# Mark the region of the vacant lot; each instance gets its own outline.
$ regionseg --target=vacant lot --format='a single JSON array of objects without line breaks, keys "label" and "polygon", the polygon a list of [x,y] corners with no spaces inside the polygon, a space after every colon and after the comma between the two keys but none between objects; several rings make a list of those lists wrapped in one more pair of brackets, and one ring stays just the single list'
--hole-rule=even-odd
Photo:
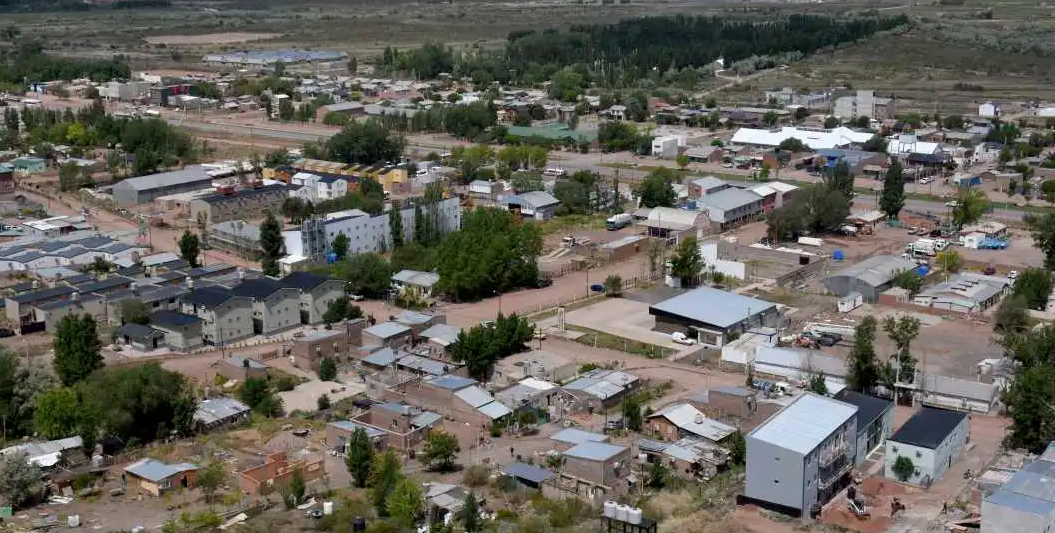
[{"label": "vacant lot", "polygon": [[265,40],[282,36],[278,33],[229,32],[225,33],[215,33],[195,35],[171,35],[149,36],[144,39],[147,43],[155,45],[162,44],[169,46],[223,45]]}]

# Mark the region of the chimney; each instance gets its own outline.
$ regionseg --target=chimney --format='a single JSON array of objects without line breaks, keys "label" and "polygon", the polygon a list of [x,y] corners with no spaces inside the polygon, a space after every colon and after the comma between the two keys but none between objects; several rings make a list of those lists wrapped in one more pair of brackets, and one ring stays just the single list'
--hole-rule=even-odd
[{"label": "chimney", "polygon": [[188,275],[185,279],[185,283],[188,289],[193,289],[194,287],[194,280],[189,276]]}]

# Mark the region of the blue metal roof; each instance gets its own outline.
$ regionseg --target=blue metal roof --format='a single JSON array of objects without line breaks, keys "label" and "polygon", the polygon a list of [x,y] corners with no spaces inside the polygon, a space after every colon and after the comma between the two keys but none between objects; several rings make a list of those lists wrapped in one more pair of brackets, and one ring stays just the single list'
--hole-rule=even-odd
[{"label": "blue metal roof", "polygon": [[431,385],[448,390],[457,390],[476,384],[478,381],[472,379],[455,375],[445,375],[432,378],[426,381]]},{"label": "blue metal roof", "polygon": [[626,450],[628,448],[621,446],[597,442],[588,442],[577,445],[563,453],[566,456],[596,461],[605,461]]},{"label": "blue metal roof", "polygon": [[386,367],[394,363],[401,355],[390,348],[384,348],[363,358],[363,362],[377,366],[381,366]]}]

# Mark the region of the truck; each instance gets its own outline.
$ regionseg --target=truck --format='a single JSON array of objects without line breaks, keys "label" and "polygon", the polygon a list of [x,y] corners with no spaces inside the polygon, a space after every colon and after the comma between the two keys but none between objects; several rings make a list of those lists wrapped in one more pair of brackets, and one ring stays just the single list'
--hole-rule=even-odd
[{"label": "truck", "polygon": [[609,217],[606,221],[606,227],[608,231],[613,231],[621,229],[630,225],[632,221],[632,216],[628,213],[623,213]]},{"label": "truck", "polygon": [[920,239],[906,246],[906,251],[911,254],[918,254],[930,256],[935,256],[940,250],[936,244],[936,242],[930,239]]}]

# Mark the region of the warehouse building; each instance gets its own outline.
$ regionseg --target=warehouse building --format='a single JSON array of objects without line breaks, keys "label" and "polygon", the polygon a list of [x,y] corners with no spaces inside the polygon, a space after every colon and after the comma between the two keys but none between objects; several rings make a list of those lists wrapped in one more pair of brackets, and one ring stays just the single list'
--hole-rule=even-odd
[{"label": "warehouse building", "polygon": [[855,458],[856,420],[857,408],[847,403],[810,393],[805,393],[746,436],[747,464],[745,498],[762,506],[800,517],[817,515],[825,504],[849,484]]},{"label": "warehouse building", "polygon": [[736,294],[707,287],[701,287],[650,306],[649,313],[655,317],[655,330],[667,333],[681,332],[706,347],[719,348],[725,344],[730,335],[742,333],[754,327],[776,327],[780,319],[780,313],[776,304],[762,300]]},{"label": "warehouse building", "polygon": [[203,166],[192,166],[183,169],[127,179],[121,181],[112,187],[112,193],[116,202],[123,206],[130,206],[150,202],[162,196],[187,192],[210,187],[212,182],[213,178]]},{"label": "warehouse building", "polygon": [[1055,446],[1049,444],[1047,450],[1035,461],[1025,466],[1017,472],[1002,486],[983,498],[981,509],[982,513],[980,527],[981,533],[1050,533],[1055,526]]},{"label": "warehouse building", "polygon": [[[887,441],[884,462],[884,476],[903,482],[928,487],[941,478],[963,451],[968,439],[968,419],[966,413],[924,407],[915,414],[892,436]],[[911,460],[915,470],[908,477],[897,476],[894,466],[899,457],[906,457]]]},{"label": "warehouse building", "polygon": [[915,269],[917,266],[913,261],[892,255],[878,255],[845,268],[825,278],[824,283],[828,290],[839,296],[846,296],[854,292],[859,292],[867,302],[875,302],[879,294],[892,287],[896,276],[902,271]]}]

